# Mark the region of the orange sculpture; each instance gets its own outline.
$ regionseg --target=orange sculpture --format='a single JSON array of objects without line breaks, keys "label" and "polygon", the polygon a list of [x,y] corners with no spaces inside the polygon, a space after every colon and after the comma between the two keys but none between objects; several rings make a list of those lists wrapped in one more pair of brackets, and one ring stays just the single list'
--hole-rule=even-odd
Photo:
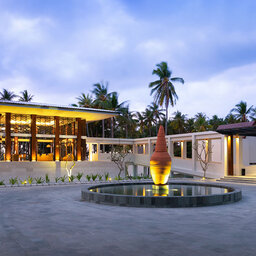
[{"label": "orange sculpture", "polygon": [[162,125],[159,128],[155,150],[155,151],[151,157],[150,162],[150,170],[152,178],[156,186],[157,185],[162,185],[167,184],[171,169],[171,158],[167,151],[165,136],[164,129]]}]

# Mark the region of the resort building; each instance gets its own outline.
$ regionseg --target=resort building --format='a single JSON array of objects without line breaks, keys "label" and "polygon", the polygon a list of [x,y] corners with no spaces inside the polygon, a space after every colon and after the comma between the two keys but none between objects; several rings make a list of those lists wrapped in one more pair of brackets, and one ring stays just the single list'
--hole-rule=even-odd
[{"label": "resort building", "polygon": [[86,123],[100,120],[116,116],[117,112],[98,109],[64,106],[50,105],[26,102],[0,101],[0,134],[1,138],[0,151],[0,159],[7,162],[14,161],[64,161],[69,160],[84,161],[88,157],[86,147]]},{"label": "resort building", "polygon": [[[105,110],[65,106],[7,101],[0,101],[0,176],[5,178],[16,176],[32,176],[48,174],[53,177],[64,175],[66,171],[65,166],[68,161],[75,160],[77,163],[74,169],[74,173],[81,171],[90,173],[95,172],[108,172],[112,175],[117,175],[118,171],[116,166],[111,160],[108,150],[114,145],[128,146],[131,150],[126,160],[126,170],[131,175],[149,174],[149,168],[150,158],[154,151],[157,137],[151,137],[135,139],[86,137],[86,123],[102,120],[116,116],[117,112]],[[247,123],[233,124],[220,126],[216,132],[212,131],[171,135],[166,135],[166,142],[172,160],[172,171],[202,177],[203,171],[193,145],[201,146],[204,141],[211,152],[208,157],[209,164],[206,176],[210,178],[221,178],[225,176],[256,176],[256,122],[248,122]]]}]

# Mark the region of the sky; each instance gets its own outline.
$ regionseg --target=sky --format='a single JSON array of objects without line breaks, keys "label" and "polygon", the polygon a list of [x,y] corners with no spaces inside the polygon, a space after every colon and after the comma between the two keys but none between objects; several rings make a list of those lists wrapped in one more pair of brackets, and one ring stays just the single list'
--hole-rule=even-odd
[{"label": "sky", "polygon": [[35,96],[33,101],[65,105],[77,102],[76,97],[83,93],[91,93],[93,84],[102,81],[109,81],[109,91],[118,91],[120,101],[128,101],[132,111],[142,111],[153,101],[148,84],[158,79],[152,72],[158,62],[166,61],[175,76],[184,78],[185,84],[174,84],[179,98],[175,107],[170,108],[169,112],[181,111],[191,117],[200,111],[210,116],[216,114],[222,117],[226,116],[233,107],[242,100],[249,105],[256,105],[256,0],[217,0],[213,1],[199,0],[46,0],[0,0],[0,91],[4,88],[18,93],[26,89]]}]

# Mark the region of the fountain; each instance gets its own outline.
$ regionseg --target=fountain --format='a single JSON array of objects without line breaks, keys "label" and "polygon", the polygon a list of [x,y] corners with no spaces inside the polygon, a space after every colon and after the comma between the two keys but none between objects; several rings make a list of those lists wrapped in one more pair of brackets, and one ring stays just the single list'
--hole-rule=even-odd
[{"label": "fountain", "polygon": [[241,200],[242,196],[241,190],[210,182],[181,181],[183,182],[173,180],[168,182],[171,170],[171,158],[167,151],[165,136],[163,126],[160,126],[158,133],[155,151],[150,160],[150,170],[153,181],[132,182],[126,181],[115,183],[108,183],[96,185],[97,186],[88,185],[82,188],[81,194],[82,200],[99,203],[123,206],[144,207],[190,207],[207,206],[231,203]]}]

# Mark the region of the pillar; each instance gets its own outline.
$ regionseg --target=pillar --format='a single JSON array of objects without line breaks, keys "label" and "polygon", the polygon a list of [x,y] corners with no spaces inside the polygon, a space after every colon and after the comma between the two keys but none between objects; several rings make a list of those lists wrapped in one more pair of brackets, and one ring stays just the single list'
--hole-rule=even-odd
[{"label": "pillar", "polygon": [[77,134],[76,149],[76,159],[77,161],[81,161],[81,139],[82,131],[81,118],[77,118],[77,122],[78,126],[77,130]]},{"label": "pillar", "polygon": [[[82,161],[86,160],[86,139],[82,139],[81,142],[81,159]],[[81,132],[81,136],[86,136],[86,120],[81,120],[81,127],[82,125]]]},{"label": "pillar", "polygon": [[133,167],[133,175],[135,178],[138,174],[137,167],[138,166],[134,164]]},{"label": "pillar", "polygon": [[6,122],[5,131],[5,145],[6,149],[5,154],[5,160],[9,162],[10,160],[11,162],[11,122],[10,124],[11,118],[11,113],[6,113],[5,118],[5,124]]},{"label": "pillar", "polygon": [[235,162],[235,175],[240,176],[241,174],[241,170],[243,167],[243,147],[242,149],[243,145],[243,141],[241,137],[236,137],[235,142],[235,149],[236,153]]},{"label": "pillar", "polygon": [[231,176],[234,174],[233,171],[234,167],[233,169],[233,135],[229,135],[231,136],[228,136],[227,146],[227,150],[228,164],[228,175],[232,175]]},{"label": "pillar", "polygon": [[55,123],[55,134],[54,149],[54,153],[55,159],[53,160],[58,161],[60,160],[60,142],[59,137],[60,133],[59,118],[60,117],[56,116],[54,117]]},{"label": "pillar", "polygon": [[36,135],[36,115],[31,115],[31,161],[36,161],[37,157],[37,152],[36,147],[37,149],[36,145],[37,147],[36,142],[37,144]]},{"label": "pillar", "polygon": [[192,135],[192,171],[195,172],[196,172],[196,165],[197,159],[196,148],[195,150],[196,146],[196,139],[195,135]]}]

